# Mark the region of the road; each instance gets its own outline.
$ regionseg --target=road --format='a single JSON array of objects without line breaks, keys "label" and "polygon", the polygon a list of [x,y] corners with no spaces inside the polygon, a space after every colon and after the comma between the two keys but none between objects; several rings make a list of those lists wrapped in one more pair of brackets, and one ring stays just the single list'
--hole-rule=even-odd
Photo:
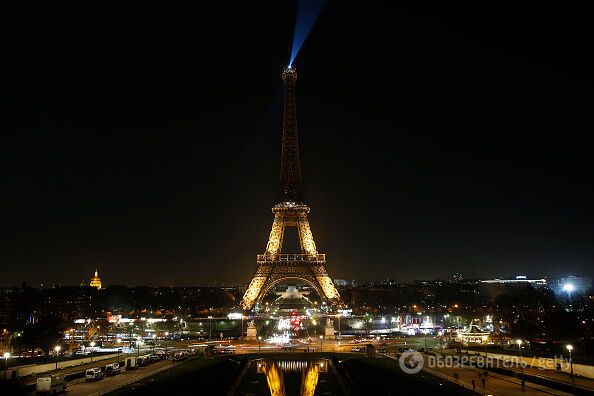
[{"label": "road", "polygon": [[[71,366],[57,371],[51,371],[38,374],[40,375],[29,377],[24,377],[22,384],[24,386],[28,386],[35,385],[37,381],[37,377],[43,377],[48,375],[57,373],[60,374],[64,374],[65,376],[79,372],[84,371],[89,368],[104,366],[110,363],[116,362],[118,359],[117,357],[114,358],[106,359],[93,362],[78,366]],[[119,359],[121,364],[124,361],[127,355],[121,354]]]},{"label": "road", "polygon": [[[107,390],[114,389],[120,385],[136,382],[146,376],[153,375],[167,367],[173,367],[173,362],[169,360],[167,361],[160,361],[134,370],[128,371],[124,370],[118,375],[109,377],[105,377],[101,380],[90,382],[86,382],[83,380],[76,380],[69,383],[67,393],[70,396],[77,396],[90,395]],[[35,391],[29,394],[31,395],[35,395]]]},{"label": "road", "polygon": [[[522,369],[525,374],[536,376],[571,386],[572,383],[570,375],[566,372],[550,370],[544,370],[528,366],[527,366]],[[574,377],[576,387],[590,391],[594,391],[594,379],[577,376]],[[514,371],[519,374],[521,371],[517,365],[509,368],[509,364],[506,368]],[[503,362],[500,360],[494,360],[494,362],[501,366]]]},{"label": "road", "polygon": [[[571,396],[571,393],[561,391],[541,385],[528,382],[526,382],[524,392],[522,392],[521,381],[517,378],[491,372],[489,372],[485,384],[485,393],[495,395],[505,395],[520,394],[530,396],[557,395],[560,396]],[[427,357],[423,355],[424,359],[424,368],[430,368],[429,373],[433,371],[446,376],[452,379],[457,379],[467,384],[472,384],[473,379],[476,386],[477,391],[483,391],[481,380],[483,372],[486,371],[466,366],[441,367],[429,365]],[[397,357],[393,355],[388,356],[396,361]]]},{"label": "road", "polygon": [[[71,374],[84,371],[89,368],[98,367],[103,367],[108,364],[118,361],[118,357],[106,359],[96,360],[83,365],[71,366],[58,370],[57,373],[67,376]],[[37,377],[41,377],[56,373],[57,372],[53,370],[46,372],[40,373],[35,376],[24,377],[18,380],[20,384],[24,386],[36,385]],[[134,354],[128,355],[123,353],[119,355],[119,360],[121,364],[124,362],[127,356],[137,356]],[[152,349],[148,349],[141,350],[141,354],[149,353]]]}]

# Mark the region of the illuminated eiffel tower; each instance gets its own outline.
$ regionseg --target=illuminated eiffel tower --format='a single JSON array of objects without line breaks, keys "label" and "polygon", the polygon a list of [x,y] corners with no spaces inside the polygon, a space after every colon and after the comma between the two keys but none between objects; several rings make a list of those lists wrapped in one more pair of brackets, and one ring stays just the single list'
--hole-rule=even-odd
[{"label": "illuminated eiffel tower", "polygon": [[[319,295],[331,305],[335,306],[341,303],[340,296],[328,274],[325,267],[325,254],[318,253],[309,224],[307,215],[311,209],[303,203],[302,196],[295,94],[296,70],[289,66],[282,73],[282,79],[284,83],[284,106],[280,180],[280,200],[272,209],[274,220],[265,253],[257,256],[257,270],[243,297],[242,308],[247,310],[252,309],[271,288],[278,283],[286,280],[297,279],[302,281],[315,289]],[[298,231],[301,253],[281,253],[285,227],[296,227]]]}]

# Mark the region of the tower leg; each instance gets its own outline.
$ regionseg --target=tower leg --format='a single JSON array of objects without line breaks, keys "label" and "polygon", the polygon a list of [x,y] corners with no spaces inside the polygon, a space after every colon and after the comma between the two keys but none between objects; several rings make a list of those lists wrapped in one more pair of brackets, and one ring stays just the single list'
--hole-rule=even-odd
[{"label": "tower leg", "polygon": [[277,254],[281,251],[283,242],[284,231],[285,227],[285,220],[284,222],[283,214],[280,212],[275,214],[275,216],[266,249],[266,254]]},{"label": "tower leg", "polygon": [[242,309],[249,310],[253,308],[260,295],[263,288],[267,282],[272,269],[272,265],[259,265],[256,273],[252,279],[243,297],[242,302]]},{"label": "tower leg", "polygon": [[309,224],[306,214],[304,213],[299,215],[298,225],[297,223],[300,242],[302,252],[308,254],[317,254],[317,250]]},{"label": "tower leg", "polygon": [[326,299],[332,304],[340,302],[340,296],[332,280],[329,276],[324,265],[317,265],[312,268],[313,272],[315,275],[316,280],[322,290],[324,294]]}]

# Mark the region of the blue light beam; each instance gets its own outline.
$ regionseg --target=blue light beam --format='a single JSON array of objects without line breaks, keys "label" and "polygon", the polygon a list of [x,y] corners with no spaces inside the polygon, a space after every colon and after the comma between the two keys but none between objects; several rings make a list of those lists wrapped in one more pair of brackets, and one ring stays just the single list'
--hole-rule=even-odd
[{"label": "blue light beam", "polygon": [[300,0],[299,3],[295,26],[291,51],[291,56],[289,64],[289,67],[291,67],[303,44],[307,38],[322,10],[325,4],[325,0]]}]

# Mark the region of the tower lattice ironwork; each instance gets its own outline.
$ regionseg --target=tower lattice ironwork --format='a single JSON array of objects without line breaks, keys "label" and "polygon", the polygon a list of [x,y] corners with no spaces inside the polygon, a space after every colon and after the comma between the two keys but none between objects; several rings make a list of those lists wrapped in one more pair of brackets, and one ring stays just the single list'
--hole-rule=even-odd
[{"label": "tower lattice ironwork", "polygon": [[[297,124],[295,90],[297,75],[295,68],[287,67],[282,73],[282,79],[284,83],[284,105],[280,176],[280,192],[279,201],[272,209],[274,216],[272,227],[265,253],[257,256],[257,270],[243,297],[242,308],[247,310],[252,309],[261,298],[266,295],[273,286],[282,281],[292,279],[298,279],[308,284],[315,289],[320,296],[334,306],[341,302],[340,296],[326,270],[325,265],[325,254],[318,253],[309,224],[307,215],[311,209],[303,203]],[[300,253],[281,253],[285,227],[297,227],[301,251]]]}]

